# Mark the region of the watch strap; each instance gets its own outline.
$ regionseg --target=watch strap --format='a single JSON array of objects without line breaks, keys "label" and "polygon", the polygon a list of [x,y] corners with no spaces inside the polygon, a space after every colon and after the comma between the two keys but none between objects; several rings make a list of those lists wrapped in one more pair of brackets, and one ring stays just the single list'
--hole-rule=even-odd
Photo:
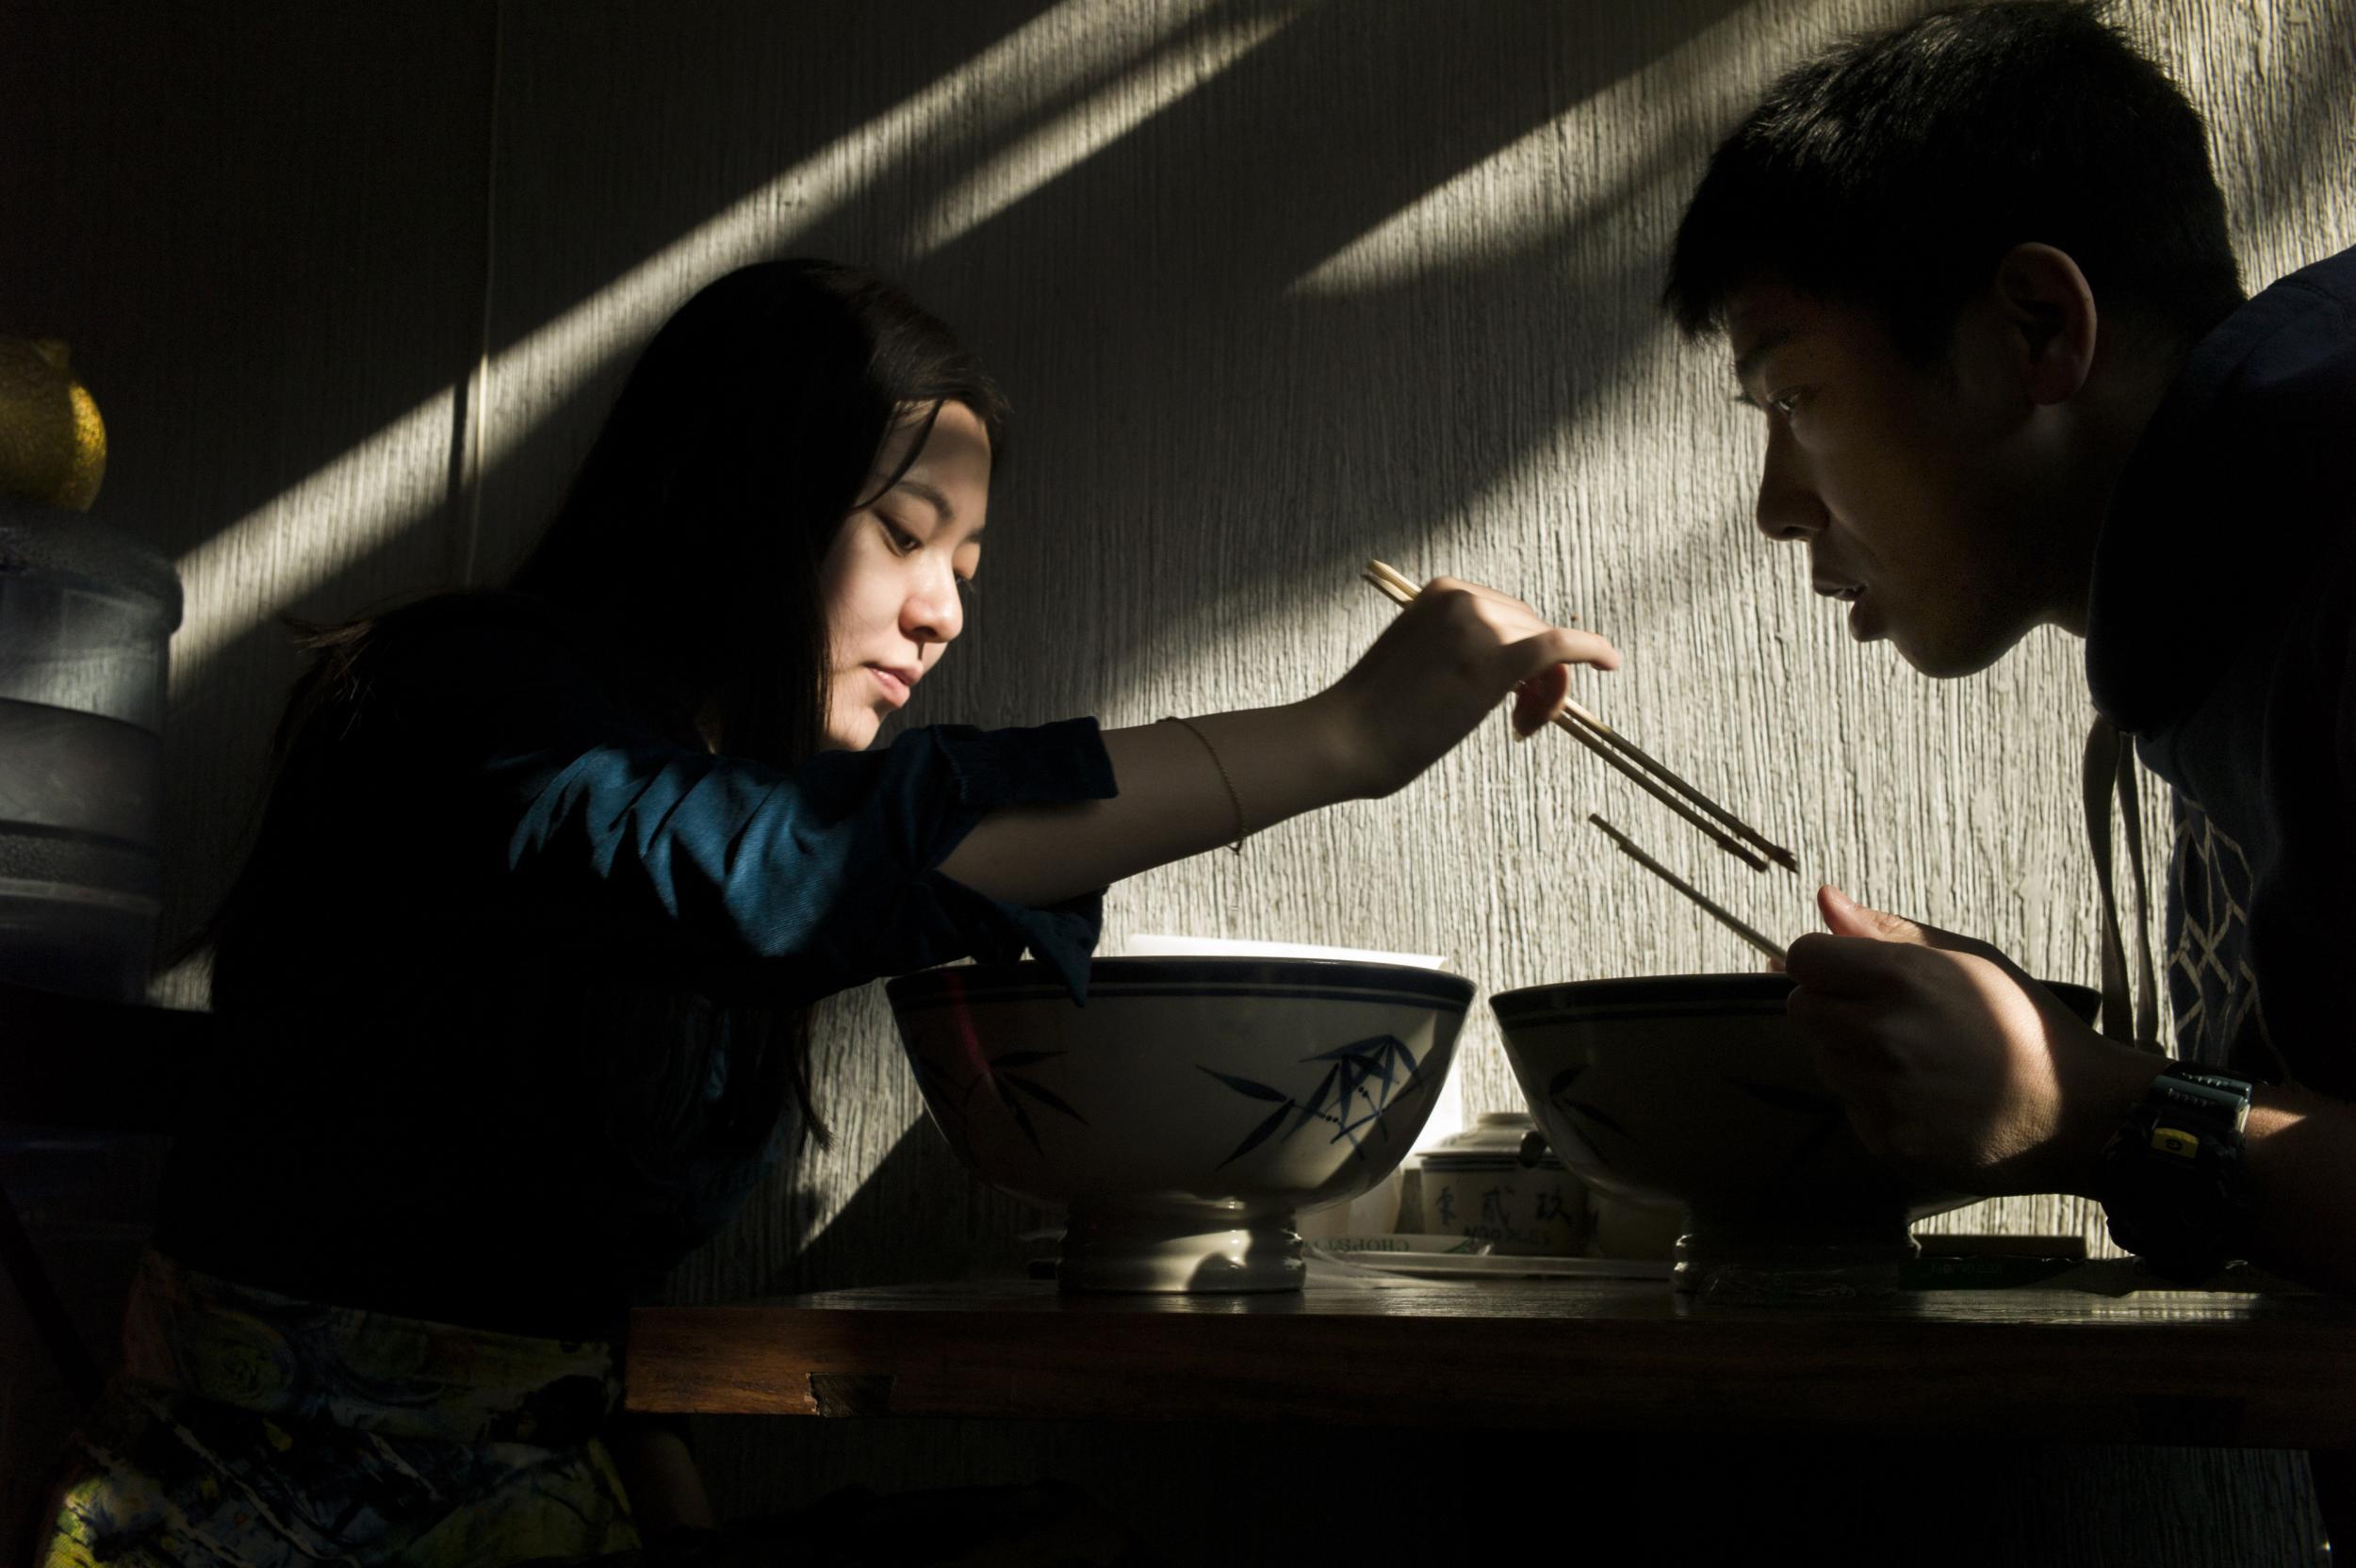
[{"label": "watch strap", "polygon": [[2249,1207],[2249,1192],[2242,1158],[2245,1130],[2255,1083],[2239,1074],[2179,1063],[2158,1074],[2104,1152],[2102,1199],[2113,1239],[2162,1275],[2180,1280],[2203,1279],[2229,1259]]}]

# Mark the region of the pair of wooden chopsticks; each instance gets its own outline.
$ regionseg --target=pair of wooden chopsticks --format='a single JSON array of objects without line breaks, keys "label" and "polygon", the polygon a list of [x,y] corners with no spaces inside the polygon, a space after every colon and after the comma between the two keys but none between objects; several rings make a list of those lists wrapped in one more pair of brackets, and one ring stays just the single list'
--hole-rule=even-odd
[{"label": "pair of wooden chopsticks", "polygon": [[[1553,722],[1753,870],[1764,872],[1770,860],[1796,874],[1796,858],[1726,810],[1583,706],[1570,700]],[[1609,836],[1621,850],[1758,950],[1781,962],[1784,949],[1720,906],[1647,854],[1598,814],[1590,813],[1589,822]],[[1380,560],[1372,560],[1363,574],[1366,580],[1403,608],[1421,592],[1414,581]]]},{"label": "pair of wooden chopsticks", "polygon": [[[1737,818],[1574,699],[1552,721],[1728,853],[1757,871],[1764,872],[1771,861],[1797,874],[1797,858]],[[1413,602],[1420,591],[1417,585],[1383,562],[1369,561],[1363,576],[1401,607]]]},{"label": "pair of wooden chopsticks", "polygon": [[1781,964],[1787,956],[1784,948],[1723,907],[1644,852],[1618,829],[1596,813],[1590,812],[1588,822],[1604,833],[1625,853],[1753,947]]}]

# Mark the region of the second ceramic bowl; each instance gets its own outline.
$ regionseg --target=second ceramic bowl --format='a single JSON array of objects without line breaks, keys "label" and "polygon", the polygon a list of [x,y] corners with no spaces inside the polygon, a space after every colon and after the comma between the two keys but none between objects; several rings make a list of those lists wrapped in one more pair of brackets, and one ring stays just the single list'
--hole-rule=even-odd
[{"label": "second ceramic bowl", "polygon": [[[1851,1132],[1844,1110],[1813,1070],[1808,1046],[1784,1017],[1792,982],[1779,974],[1748,973],[1609,979],[1531,988],[1492,997],[1514,1072],[1555,1152],[1587,1184],[1628,1202],[1684,1207],[1689,1217],[1680,1258],[1693,1266],[1793,1266],[1871,1261],[1911,1254],[1908,1222],[1974,1200],[1896,1174],[1870,1155]],[[2070,1005],[2090,1020],[2100,996],[2085,986],[2052,985]]]}]

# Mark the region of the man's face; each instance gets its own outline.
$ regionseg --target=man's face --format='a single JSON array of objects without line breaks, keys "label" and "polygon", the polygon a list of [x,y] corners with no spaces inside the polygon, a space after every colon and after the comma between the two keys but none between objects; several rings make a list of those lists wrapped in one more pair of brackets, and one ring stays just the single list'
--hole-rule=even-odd
[{"label": "man's face", "polygon": [[1815,591],[1849,603],[1850,632],[1861,641],[1889,638],[1912,666],[1934,678],[1968,675],[1988,666],[2056,610],[2037,540],[2053,501],[2050,443],[2042,440],[1999,321],[1982,308],[1967,307],[1943,363],[1920,368],[1902,357],[1878,318],[1864,307],[1827,302],[1771,282],[1740,290],[1729,302],[1728,332],[1743,399],[1765,413],[1769,435],[1756,507],[1757,526],[1771,538],[1808,545]]}]

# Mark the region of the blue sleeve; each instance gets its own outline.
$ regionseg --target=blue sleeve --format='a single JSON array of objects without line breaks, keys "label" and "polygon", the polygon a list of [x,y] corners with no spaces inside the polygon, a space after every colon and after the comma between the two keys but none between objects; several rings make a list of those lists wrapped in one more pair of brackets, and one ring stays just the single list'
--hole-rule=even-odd
[{"label": "blue sleeve", "polygon": [[456,786],[456,825],[503,894],[572,930],[664,948],[744,977],[771,998],[803,1002],[884,975],[969,956],[1009,961],[1030,949],[1081,995],[1101,923],[1101,892],[1039,909],[1001,902],[942,875],[938,866],[985,814],[998,807],[1111,798],[1116,784],[1093,718],[988,732],[956,725],[910,730],[885,751],[824,754],[794,771],[712,754],[658,733],[630,714],[561,644],[510,628],[450,628],[394,691],[403,732],[434,734],[442,778]]}]

